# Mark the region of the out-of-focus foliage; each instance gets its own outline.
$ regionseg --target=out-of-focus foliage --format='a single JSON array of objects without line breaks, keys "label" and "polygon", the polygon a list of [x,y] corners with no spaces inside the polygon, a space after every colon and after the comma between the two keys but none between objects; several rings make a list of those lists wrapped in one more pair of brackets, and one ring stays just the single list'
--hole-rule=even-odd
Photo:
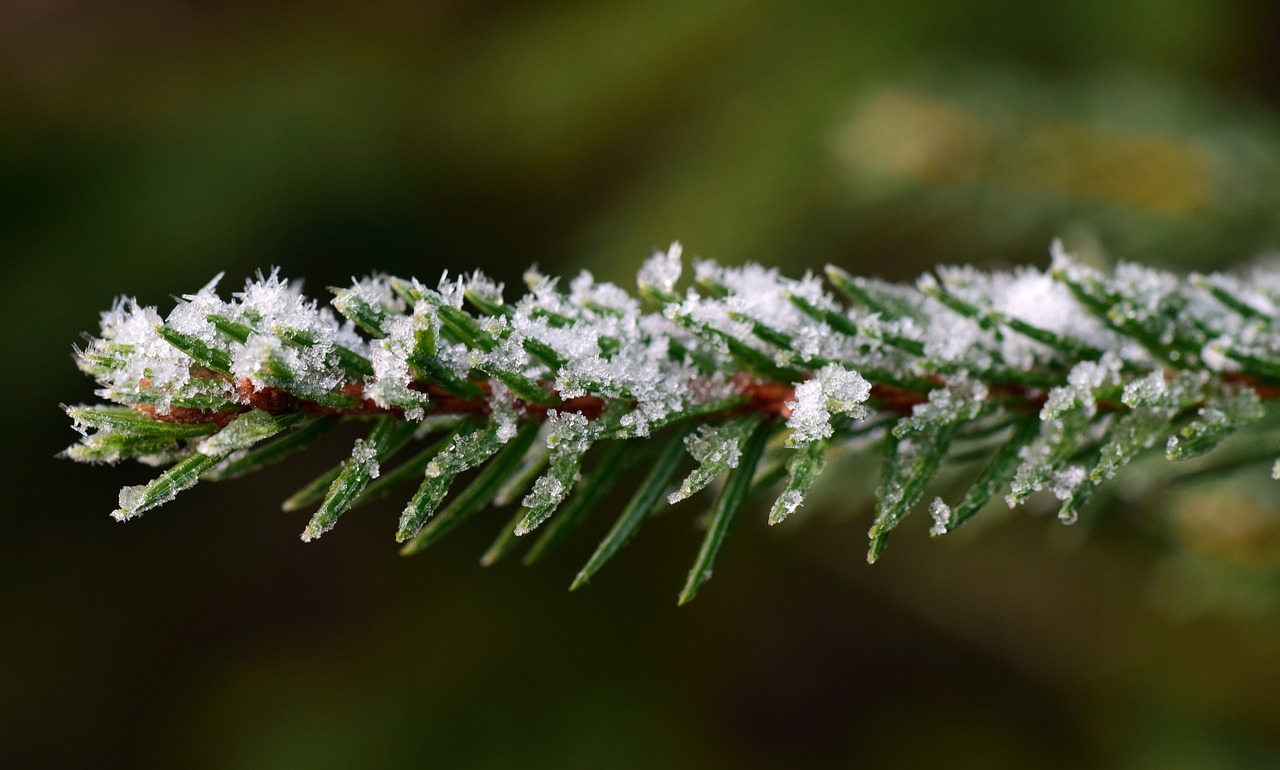
[{"label": "out-of-focus foliage", "polygon": [[1029,252],[1028,246],[1052,230],[1113,256],[1202,266],[1231,261],[1280,239],[1280,172],[1280,125],[1268,110],[1228,100],[1175,80],[1162,81],[1116,71],[1044,79],[991,68],[940,69],[927,76],[880,83],[863,92],[833,134],[832,152],[847,178],[847,210],[869,229],[891,225],[910,230],[924,220],[936,237],[951,237],[956,262]]},{"label": "out-of-focus foliage", "polygon": [[[991,519],[980,536],[945,545],[903,536],[889,561],[870,570],[848,555],[868,525],[871,488],[843,488],[806,504],[835,518],[781,540],[743,527],[718,567],[735,581],[678,615],[654,584],[685,566],[638,539],[592,591],[566,597],[562,578],[591,554],[571,551],[541,571],[473,570],[487,539],[462,533],[425,559],[388,559],[381,516],[350,516],[343,537],[291,548],[296,523],[246,504],[303,484],[319,466],[189,493],[194,512],[121,528],[90,504],[147,475],[105,470],[98,479],[50,458],[71,439],[56,403],[87,399],[66,347],[123,291],[151,305],[224,269],[233,283],[273,263],[319,290],[376,269],[434,280],[441,270],[480,268],[513,285],[529,262],[568,276],[581,266],[621,283],[650,249],[679,238],[698,256],[777,265],[790,275],[833,261],[856,273],[907,279],[940,262],[1040,262],[1053,235],[1090,255],[1214,269],[1276,247],[1273,213],[1276,9],[1251,1],[852,3],[780,2],[297,4],[61,2],[0,3],[0,252],[10,319],[0,334],[7,361],[22,361],[3,428],[25,443],[5,478],[22,480],[1,538],[0,764],[207,766],[457,766],[734,766],[930,765],[975,756],[987,766],[1252,767],[1276,762],[1280,570],[1271,543],[1280,514],[1270,487],[1233,486],[1249,505],[1221,496],[1221,481],[1124,491],[1110,515],[1089,521],[1089,549],[1037,522]],[[850,162],[849,130],[886,99],[967,116],[942,148],[986,136],[984,162],[954,158],[943,185],[905,181],[876,164],[927,118]],[[688,536],[692,522],[676,514],[653,521],[653,544]],[[1241,534],[1231,539],[1202,523],[1215,510]],[[1052,156],[1059,143],[1078,150],[1079,163]],[[349,449],[352,436],[333,434],[328,452]]]}]

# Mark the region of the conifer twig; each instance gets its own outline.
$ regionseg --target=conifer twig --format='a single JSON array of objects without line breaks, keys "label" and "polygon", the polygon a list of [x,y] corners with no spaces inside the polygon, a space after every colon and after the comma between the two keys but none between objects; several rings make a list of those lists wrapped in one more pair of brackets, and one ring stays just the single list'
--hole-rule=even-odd
[{"label": "conifer twig", "polygon": [[[636,448],[655,443],[660,457],[576,581],[583,586],[630,539],[664,496],[673,504],[724,478],[700,552],[679,599],[688,602],[706,580],[732,522],[760,478],[786,480],[768,516],[775,524],[798,510],[832,450],[853,441],[879,440],[885,448],[868,560],[878,558],[890,534],[925,498],[940,467],[976,458],[987,462],[953,506],[936,496],[929,507],[936,536],[969,522],[993,497],[1018,505],[1040,491],[1058,497],[1062,521],[1073,522],[1093,492],[1143,451],[1159,446],[1174,461],[1200,456],[1263,417],[1280,393],[1280,274],[1184,276],[1124,263],[1108,274],[1082,265],[1055,243],[1051,269],[991,273],[942,267],[910,287],[857,277],[831,266],[826,272],[835,295],[811,274],[797,281],[755,265],[730,268],[699,260],[692,288],[676,289],[684,268],[678,243],[649,259],[638,273],[638,297],[584,273],[565,285],[531,271],[525,296],[509,304],[500,286],[479,274],[427,284],[377,275],[335,291],[334,314],[273,273],[223,301],[212,283],[182,300],[166,318],[125,298],[102,316],[100,333],[77,357],[111,405],[67,407],[82,439],[64,454],[83,463],[133,459],[172,466],[148,485],[123,489],[116,518],[134,518],[202,480],[241,476],[302,450],[337,420],[371,420],[347,460],[285,500],[286,509],[319,505],[302,539],[320,538],[352,507],[417,480],[395,535],[416,553],[488,505],[523,495],[522,508],[485,558],[490,563],[550,520],[529,561],[566,537],[617,482]],[[1260,446],[1276,436],[1266,425],[1244,432]],[[478,468],[480,474],[451,494],[456,478]],[[696,465],[679,473],[685,453]]]}]

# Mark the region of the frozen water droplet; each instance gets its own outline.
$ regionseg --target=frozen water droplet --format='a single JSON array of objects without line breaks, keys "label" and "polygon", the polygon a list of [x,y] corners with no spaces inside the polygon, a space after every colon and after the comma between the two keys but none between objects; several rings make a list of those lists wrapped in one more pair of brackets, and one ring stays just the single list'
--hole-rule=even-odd
[{"label": "frozen water droplet", "polygon": [[930,506],[929,511],[933,522],[929,533],[934,536],[939,536],[946,533],[951,513],[950,507],[940,498],[935,497]]}]

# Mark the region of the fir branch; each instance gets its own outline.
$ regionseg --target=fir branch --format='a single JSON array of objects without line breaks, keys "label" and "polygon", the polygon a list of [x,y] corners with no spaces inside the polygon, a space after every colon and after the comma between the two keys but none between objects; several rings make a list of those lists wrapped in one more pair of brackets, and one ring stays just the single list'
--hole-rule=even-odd
[{"label": "fir branch", "polygon": [[[1051,269],[991,273],[942,267],[913,286],[889,284],[828,267],[826,277],[847,306],[812,275],[795,281],[753,264],[735,269],[699,260],[691,288],[677,289],[684,268],[678,243],[648,260],[638,274],[638,297],[583,273],[567,285],[531,271],[525,296],[508,304],[502,287],[479,274],[427,284],[378,275],[335,290],[334,314],[273,273],[223,301],[214,282],[181,300],[167,318],[126,298],[102,316],[100,335],[76,356],[111,405],[66,408],[83,438],[65,454],[81,462],[130,460],[173,465],[148,485],[123,489],[115,517],[128,520],[197,483],[245,475],[302,450],[338,420],[372,420],[371,431],[355,443],[349,458],[285,500],[286,511],[319,504],[302,539],[320,538],[351,508],[417,481],[394,534],[407,555],[422,550],[490,505],[524,500],[483,560],[492,563],[545,523],[526,563],[558,544],[614,489],[626,465],[652,444],[656,461],[572,586],[584,586],[631,539],[652,512],[724,479],[680,601],[689,601],[708,578],[730,527],[749,496],[785,480],[767,515],[776,524],[799,509],[831,452],[853,443],[881,442],[883,459],[868,560],[879,558],[890,534],[926,497],[942,467],[987,459],[953,506],[934,496],[932,535],[951,533],[998,497],[1015,507],[1039,491],[1059,498],[1061,521],[1070,524],[1097,489],[1148,448],[1161,447],[1172,462],[1201,456],[1239,433],[1253,444],[1234,454],[1252,461],[1275,444],[1274,424],[1257,426],[1280,393],[1280,274],[1258,270],[1246,276],[1181,276],[1125,263],[1106,274],[1073,260],[1055,242]],[[451,496],[455,479],[475,469],[477,476]],[[697,464],[681,475],[686,454]]]}]

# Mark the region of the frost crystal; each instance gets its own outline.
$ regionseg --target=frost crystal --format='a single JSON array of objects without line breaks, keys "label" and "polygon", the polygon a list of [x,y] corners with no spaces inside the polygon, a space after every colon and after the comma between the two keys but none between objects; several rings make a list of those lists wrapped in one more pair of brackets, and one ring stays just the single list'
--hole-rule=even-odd
[{"label": "frost crystal", "polygon": [[1005,500],[1011,508],[1021,504],[1034,493],[1041,491],[1049,484],[1059,464],[1070,455],[1077,442],[1082,439],[1088,424],[1077,411],[1072,414],[1070,424],[1061,419],[1042,420],[1039,434],[1029,443],[1019,450],[1018,456],[1021,461],[1010,484],[1010,491]]},{"label": "frost crystal", "polygon": [[357,439],[350,456],[350,461],[364,468],[370,478],[377,478],[380,474],[380,467],[377,460],[378,452],[374,446],[362,439]]},{"label": "frost crystal", "polygon": [[786,424],[794,431],[788,439],[788,445],[795,446],[830,436],[832,431],[826,397],[820,382],[815,379],[800,383],[794,388],[795,400],[786,403],[791,412]]},{"label": "frost crystal", "polygon": [[545,475],[538,478],[529,494],[522,501],[522,506],[531,509],[556,505],[565,497],[567,491],[563,483],[552,476]]},{"label": "frost crystal", "polygon": [[221,457],[249,447],[266,436],[275,432],[276,428],[273,418],[262,410],[253,410],[240,416],[219,432],[200,442],[196,447],[199,453],[209,457]]},{"label": "frost crystal", "polygon": [[1053,472],[1050,490],[1059,500],[1067,500],[1085,483],[1087,476],[1086,470],[1082,466],[1074,465],[1063,469]]},{"label": "frost crystal", "polygon": [[1055,388],[1051,391],[1041,412],[1042,420],[1054,420],[1068,411],[1078,409],[1090,417],[1097,414],[1097,400],[1109,390],[1118,389],[1121,385],[1120,372],[1123,361],[1112,351],[1108,351],[1099,362],[1085,361],[1076,365],[1067,376],[1067,385]]},{"label": "frost crystal", "polygon": [[517,409],[517,402],[509,388],[499,382],[491,383],[489,395],[487,399],[491,416],[497,426],[496,438],[499,442],[504,444],[508,442],[516,435],[519,425],[519,415]]},{"label": "frost crystal", "polygon": [[581,414],[573,412],[558,412],[552,409],[548,414],[547,422],[550,432],[546,444],[553,452],[568,453],[577,453],[584,452],[598,433],[599,426]]},{"label": "frost crystal", "polygon": [[793,431],[787,442],[792,447],[829,437],[832,433],[831,417],[836,414],[848,414],[859,420],[867,414],[862,404],[870,397],[870,384],[856,372],[847,370],[836,364],[831,364],[819,370],[812,379],[802,382],[794,388],[795,400],[786,403],[791,412],[786,423]]},{"label": "frost crystal", "polygon": [[678,490],[668,495],[668,503],[674,504],[691,496],[705,487],[721,474],[737,466],[742,450],[741,444],[749,427],[749,423],[740,421],[728,425],[715,427],[703,426],[685,439],[686,448],[699,465],[682,483]]},{"label": "frost crystal", "polygon": [[671,293],[682,272],[682,248],[680,242],[673,242],[665,253],[655,252],[649,259],[644,262],[637,275],[637,283],[641,286],[651,286],[667,293]]},{"label": "frost crystal", "polygon": [[433,458],[428,464],[425,470],[425,478],[451,478],[483,462],[496,452],[502,443],[498,439],[499,429],[491,425],[485,428],[454,436],[449,445]]},{"label": "frost crystal", "polygon": [[1213,449],[1234,431],[1261,419],[1266,413],[1262,403],[1256,392],[1248,387],[1237,390],[1219,391],[1197,410],[1195,418],[1169,437],[1166,446],[1166,452],[1169,459],[1180,460],[1199,456]]},{"label": "frost crystal", "polygon": [[988,395],[987,386],[980,381],[962,375],[950,379],[944,387],[931,390],[925,402],[914,406],[912,416],[900,422],[894,429],[894,434],[901,437],[928,431],[938,427],[972,419],[978,415]]},{"label": "frost crystal", "polygon": [[935,498],[930,505],[929,511],[933,522],[929,531],[931,535],[938,536],[946,534],[951,514],[951,508],[940,498]]},{"label": "frost crystal", "polygon": [[771,512],[771,519],[775,519],[780,520],[795,512],[803,503],[803,494],[795,490],[786,490],[778,496]]},{"label": "frost crystal", "polygon": [[415,377],[408,360],[416,344],[419,316],[412,317],[397,317],[386,323],[387,337],[374,346],[369,358],[375,374],[365,387],[365,396],[373,400],[378,406],[403,408],[407,419],[418,421],[424,420],[429,400],[426,395],[410,387]]}]

